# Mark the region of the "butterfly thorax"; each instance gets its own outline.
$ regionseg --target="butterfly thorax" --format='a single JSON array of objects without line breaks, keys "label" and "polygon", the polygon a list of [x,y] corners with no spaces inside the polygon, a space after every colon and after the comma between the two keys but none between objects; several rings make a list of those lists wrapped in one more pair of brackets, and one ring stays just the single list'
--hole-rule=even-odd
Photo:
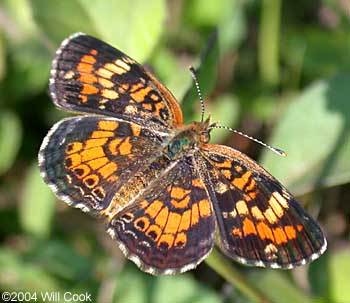
[{"label": "butterfly thorax", "polygon": [[178,130],[172,139],[170,140],[165,149],[165,155],[170,159],[174,160],[180,158],[185,154],[188,155],[192,153],[198,149],[202,144],[208,143],[209,139],[209,134],[210,130],[208,127],[209,123],[209,119],[204,122],[194,122],[188,125],[186,125],[178,129]]}]

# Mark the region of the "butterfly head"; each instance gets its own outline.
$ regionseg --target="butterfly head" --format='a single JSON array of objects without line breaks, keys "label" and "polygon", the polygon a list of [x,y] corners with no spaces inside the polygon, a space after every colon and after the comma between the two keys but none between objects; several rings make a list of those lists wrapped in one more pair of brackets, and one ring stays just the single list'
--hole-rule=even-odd
[{"label": "butterfly head", "polygon": [[204,144],[209,143],[210,139],[210,133],[213,128],[215,128],[217,122],[211,123],[211,116],[209,115],[207,119],[202,122],[194,122],[195,128],[195,132],[197,133],[198,137],[198,138],[197,142],[200,144]]},{"label": "butterfly head", "polygon": [[215,124],[210,124],[210,115],[205,121],[201,122],[194,122],[179,129],[178,131],[170,141],[167,146],[167,149],[165,153],[170,159],[176,159],[180,157],[184,154],[190,154],[203,144],[209,143],[210,137],[210,132],[212,128],[209,127]]}]

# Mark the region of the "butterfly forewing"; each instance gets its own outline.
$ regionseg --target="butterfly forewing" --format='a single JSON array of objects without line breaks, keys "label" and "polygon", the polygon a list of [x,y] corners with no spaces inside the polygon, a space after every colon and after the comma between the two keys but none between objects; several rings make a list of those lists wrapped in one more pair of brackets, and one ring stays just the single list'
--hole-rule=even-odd
[{"label": "butterfly forewing", "polygon": [[[98,116],[83,116],[65,119],[59,122],[53,127],[42,144],[39,154],[39,166],[45,180],[52,188],[58,196],[69,204],[87,211],[100,211],[108,207],[119,188],[141,169],[148,166],[154,155],[156,150],[160,150],[166,135],[157,134],[146,128],[135,124],[116,120],[115,118]],[[118,202],[122,206],[128,202],[123,200]]]},{"label": "butterfly forewing", "polygon": [[59,107],[70,111],[108,115],[139,123],[154,122],[158,127],[182,124],[182,112],[177,102],[170,92],[139,64],[125,54],[109,45],[93,37],[82,34],[75,34],[64,41],[58,50],[52,66],[50,85],[50,92],[55,104]]},{"label": "butterfly forewing", "polygon": [[259,266],[289,268],[303,264],[318,257],[326,249],[326,241],[319,226],[303,209],[295,199],[280,183],[248,157],[233,149],[222,145],[206,145],[203,149],[206,160],[207,181],[210,187],[210,194],[215,210],[220,236],[219,245],[227,255],[243,263]]}]

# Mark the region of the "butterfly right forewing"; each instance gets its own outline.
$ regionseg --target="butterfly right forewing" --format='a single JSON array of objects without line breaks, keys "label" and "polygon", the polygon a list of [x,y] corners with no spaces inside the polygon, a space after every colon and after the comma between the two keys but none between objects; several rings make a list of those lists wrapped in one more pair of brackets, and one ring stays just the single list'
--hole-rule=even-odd
[{"label": "butterfly right forewing", "polygon": [[215,145],[207,144],[202,149],[207,175],[206,181],[215,212],[220,236],[219,245],[226,254],[241,263],[264,267],[281,268],[290,268],[304,264],[319,257],[326,250],[326,240],[321,229],[312,217],[308,215],[291,194],[275,179],[251,159],[238,151],[222,145]]}]

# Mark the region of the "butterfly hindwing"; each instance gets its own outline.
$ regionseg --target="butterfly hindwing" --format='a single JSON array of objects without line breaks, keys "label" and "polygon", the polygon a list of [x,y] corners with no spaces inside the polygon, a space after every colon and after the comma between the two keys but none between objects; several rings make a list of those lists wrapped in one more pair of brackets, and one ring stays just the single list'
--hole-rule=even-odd
[{"label": "butterfly hindwing", "polygon": [[179,161],[161,177],[129,207],[114,216],[109,224],[108,231],[118,242],[123,252],[143,270],[153,274],[172,274],[189,270],[199,264],[211,251],[214,241],[215,220],[212,208],[203,182],[197,175],[194,166],[190,165],[185,161]]}]

